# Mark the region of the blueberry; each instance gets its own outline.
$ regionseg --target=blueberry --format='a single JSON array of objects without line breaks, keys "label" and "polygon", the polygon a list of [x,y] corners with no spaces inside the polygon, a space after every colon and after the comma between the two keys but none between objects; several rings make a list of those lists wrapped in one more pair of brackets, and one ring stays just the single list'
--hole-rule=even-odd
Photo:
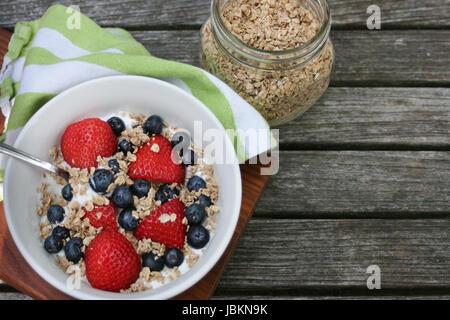
[{"label": "blueberry", "polygon": [[72,192],[73,190],[70,184],[66,184],[62,189],[61,194],[63,198],[67,201],[71,201],[73,197],[73,193]]},{"label": "blueberry", "polygon": [[111,196],[112,201],[117,207],[122,208],[128,208],[132,207],[134,201],[133,200],[133,195],[130,189],[126,186],[119,186],[117,187],[116,187],[112,194],[112,198]]},{"label": "blueberry", "polygon": [[196,199],[200,202],[198,203],[204,207],[209,207],[212,203],[210,197],[209,197],[205,195],[202,194]]},{"label": "blueberry", "polygon": [[209,231],[201,225],[193,225],[189,227],[189,231],[187,233],[187,241],[189,245],[196,249],[198,249],[202,248],[209,242],[210,236]]},{"label": "blueberry", "polygon": [[89,181],[89,183],[93,190],[100,194],[106,194],[106,190],[107,190],[110,184],[114,182],[114,177],[111,171],[110,171],[106,169],[97,169],[92,176]]},{"label": "blueberry", "polygon": [[130,188],[132,193],[138,197],[139,198],[146,197],[151,187],[151,183],[146,180],[140,179],[136,180],[135,180],[133,185]]},{"label": "blueberry", "polygon": [[161,185],[155,195],[155,200],[157,201],[161,201],[161,204],[163,204],[172,199],[177,195],[178,197],[179,193],[179,190],[176,188],[172,189],[166,184],[162,185]]},{"label": "blueberry", "polygon": [[111,159],[108,161],[108,165],[112,172],[116,174],[117,173],[120,171],[120,167],[118,161],[115,159]]},{"label": "blueberry", "polygon": [[184,255],[180,249],[176,248],[171,248],[166,251],[166,252],[164,256],[164,261],[166,266],[170,268],[181,265],[184,259]]},{"label": "blueberry", "polygon": [[63,207],[62,207],[58,205],[52,205],[48,208],[47,213],[47,218],[49,222],[53,224],[59,222],[60,222],[64,219],[64,215],[65,211],[64,211]]},{"label": "blueberry", "polygon": [[142,257],[142,267],[147,267],[152,271],[161,271],[164,267],[164,258],[160,257],[152,252],[147,252],[149,253],[145,253]]},{"label": "blueberry", "polygon": [[125,130],[125,124],[122,119],[121,119],[117,117],[113,117],[106,121],[111,128],[116,136],[120,136],[121,132]]},{"label": "blueberry", "polygon": [[63,242],[61,238],[57,236],[53,235],[51,235],[47,237],[44,242],[44,247],[47,252],[52,253],[58,253],[63,247]]},{"label": "blueberry", "polygon": [[118,217],[118,222],[121,227],[127,231],[131,231],[135,229],[138,225],[140,220],[132,215],[132,211],[131,207],[126,209],[122,210]]},{"label": "blueberry", "polygon": [[64,248],[65,255],[68,260],[74,263],[78,263],[79,261],[84,255],[82,251],[83,241],[81,238],[75,237],[69,240],[66,244]]},{"label": "blueberry", "polygon": [[199,204],[195,203],[186,208],[186,209],[184,213],[188,223],[192,225],[199,224],[203,221],[206,215],[206,211],[204,206],[203,206]]},{"label": "blueberry", "polygon": [[65,239],[69,237],[70,237],[70,233],[69,229],[66,228],[61,226],[57,226],[53,229],[52,234],[52,235],[60,237],[61,239]]},{"label": "blueberry", "polygon": [[151,115],[145,122],[143,126],[143,132],[150,135],[158,135],[162,132],[163,126],[163,121],[161,117],[157,115]]},{"label": "blueberry", "polygon": [[123,140],[118,143],[119,151],[123,152],[126,155],[128,152],[133,153],[134,150],[133,145],[130,141],[126,140]]},{"label": "blueberry", "polygon": [[180,153],[182,162],[185,165],[195,165],[197,162],[197,157],[195,153],[192,149],[189,149],[189,152],[185,154]]},{"label": "blueberry", "polygon": [[194,175],[188,180],[187,185],[188,190],[191,191],[193,190],[198,191],[203,188],[206,188],[206,183],[201,177]]}]

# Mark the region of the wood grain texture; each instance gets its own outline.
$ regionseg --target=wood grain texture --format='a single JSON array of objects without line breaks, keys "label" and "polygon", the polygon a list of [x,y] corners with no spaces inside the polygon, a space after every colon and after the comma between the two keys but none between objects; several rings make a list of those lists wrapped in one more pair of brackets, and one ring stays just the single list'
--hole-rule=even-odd
[{"label": "wood grain texture", "polygon": [[[331,86],[445,86],[450,85],[450,35],[450,30],[385,30],[372,32],[360,30],[346,31],[337,29],[330,34],[334,45],[336,58],[332,73]],[[131,34],[148,49],[155,56],[199,66],[200,33],[196,30],[184,30],[182,31],[135,31]]]},{"label": "wood grain texture", "polygon": [[436,220],[390,220],[384,219],[362,220],[358,219],[342,220],[253,219],[249,224],[221,280],[217,293],[221,295],[241,294],[248,295],[253,292],[266,295],[295,295],[296,290],[344,290],[348,289],[361,290],[366,293],[367,267],[371,265],[378,265],[381,270],[381,290],[400,289],[413,289],[418,292],[423,288],[449,290],[450,278],[448,271],[450,267],[450,219]]},{"label": "wood grain texture", "polygon": [[418,214],[432,218],[434,213],[449,217],[450,191],[450,152],[347,151],[282,151],[280,155],[280,168],[278,174],[272,177],[256,208],[255,215],[275,218],[298,217],[379,217],[412,216]]},{"label": "wood grain texture", "polygon": [[[101,25],[108,26],[117,26],[137,29],[139,28],[184,27],[196,28],[208,18],[210,0],[178,0],[174,1],[154,0],[105,0],[95,1],[83,0],[75,2],[68,0],[61,0],[57,3],[68,5],[79,5],[81,11]],[[448,13],[450,9],[450,3],[446,0],[423,1],[419,0],[384,0],[379,4],[382,15],[382,28],[392,28],[396,27],[409,28],[440,28],[449,26]],[[333,26],[341,28],[366,28],[366,21],[369,16],[366,9],[375,2],[371,0],[329,0],[333,17]],[[0,27],[12,28],[16,22],[35,19],[39,18],[54,1],[50,0],[18,0],[11,2],[0,2]]]},{"label": "wood grain texture", "polygon": [[[371,32],[358,30],[348,31],[337,30],[332,32],[331,37],[336,51],[336,60],[332,74],[331,86],[450,86],[450,54],[450,30],[387,30]],[[133,36],[140,42],[155,56],[171,60],[197,65],[199,64],[200,33],[196,30],[175,30],[171,31],[132,31]]]},{"label": "wood grain texture", "polygon": [[[257,296],[259,295],[249,296],[242,295],[236,296],[214,296],[212,300],[278,300],[450,300],[450,295],[427,295],[429,296],[422,295],[418,296],[416,295],[392,295],[382,296],[378,295],[368,296],[313,296],[309,295],[299,296]],[[15,292],[0,292],[0,300],[31,300],[31,297],[21,293]]]},{"label": "wood grain texture", "polygon": [[[236,229],[230,242],[226,250],[216,265],[198,282],[191,288],[175,297],[175,299],[208,299],[212,296],[229,260],[233,253],[238,241],[250,218],[253,212],[254,207],[260,196],[267,182],[269,177],[260,175],[260,165],[241,165],[241,173],[243,184],[242,188],[243,190],[241,212]],[[69,296],[57,290],[48,283],[35,272],[24,259],[16,247],[8,229],[3,211],[3,207],[0,203],[0,278],[4,280],[11,286],[35,299],[72,299]]]},{"label": "wood grain texture", "polygon": [[291,149],[398,149],[411,149],[416,150],[437,149],[450,150],[450,88],[342,88],[329,88],[321,99],[301,117],[279,127],[281,147]]},{"label": "wood grain texture", "polygon": [[[448,272],[450,265],[450,250],[448,241],[450,234],[450,221],[445,219],[389,220],[380,219],[368,220],[354,219],[344,220],[252,219],[249,224],[219,284],[217,291],[219,297],[249,297],[263,295],[274,297],[289,297],[310,298],[333,293],[345,297],[359,292],[359,296],[399,295],[398,290],[412,290],[409,294],[428,292],[432,293],[439,290],[440,295],[450,295],[450,279]],[[367,266],[377,264],[381,269],[381,291],[377,293],[366,289]]]},{"label": "wood grain texture", "polygon": [[0,300],[30,300],[32,299],[28,296],[24,294],[17,292],[0,292]]}]

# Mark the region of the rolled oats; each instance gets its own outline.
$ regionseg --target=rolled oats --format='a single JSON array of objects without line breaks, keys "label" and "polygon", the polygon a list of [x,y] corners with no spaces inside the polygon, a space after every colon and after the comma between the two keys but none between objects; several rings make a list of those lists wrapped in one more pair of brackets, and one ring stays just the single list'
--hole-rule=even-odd
[{"label": "rolled oats", "polygon": [[[223,43],[219,44],[215,37],[220,37],[216,31],[214,35],[210,18],[202,28],[201,63],[202,67],[217,76],[229,85],[242,97],[259,111],[271,124],[279,124],[292,119],[304,112],[320,97],[329,85],[331,71],[334,58],[333,48],[330,40],[326,38],[323,47],[317,48],[314,57],[303,58],[302,63],[294,62],[288,65],[283,64],[279,66],[273,62],[269,67],[255,59],[247,57],[245,63],[238,57],[234,56],[235,51]],[[269,52],[274,59],[281,58],[281,53],[300,48],[318,34],[321,27],[321,21],[299,0],[239,0],[237,1],[226,1],[221,12],[221,17],[226,29],[242,43],[252,48]]]}]

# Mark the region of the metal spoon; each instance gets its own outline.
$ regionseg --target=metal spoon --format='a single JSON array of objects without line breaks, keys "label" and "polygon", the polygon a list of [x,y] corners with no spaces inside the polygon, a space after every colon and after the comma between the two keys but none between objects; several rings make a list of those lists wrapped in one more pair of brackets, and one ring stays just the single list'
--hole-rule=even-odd
[{"label": "metal spoon", "polygon": [[59,168],[51,163],[41,160],[31,155],[6,144],[0,142],[0,153],[4,154],[23,161],[38,167],[62,177],[65,181],[69,182],[69,176],[68,172],[64,171],[65,170]]}]

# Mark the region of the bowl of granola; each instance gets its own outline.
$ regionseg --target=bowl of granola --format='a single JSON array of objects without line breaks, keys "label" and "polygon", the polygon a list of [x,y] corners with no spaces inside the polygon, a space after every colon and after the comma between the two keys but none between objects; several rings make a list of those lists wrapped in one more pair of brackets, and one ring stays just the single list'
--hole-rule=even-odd
[{"label": "bowl of granola", "polygon": [[[211,111],[189,93],[164,81],[136,76],[115,76],[89,81],[74,87],[53,98],[34,115],[19,134],[14,146],[40,158],[50,161],[70,173],[67,180],[13,160],[9,161],[5,170],[4,197],[5,214],[9,229],[19,251],[38,274],[56,288],[78,299],[168,299],[190,288],[211,270],[225,250],[233,234],[239,215],[242,195],[240,171],[232,143],[221,124]],[[210,148],[211,136],[214,136],[214,151]]]}]

